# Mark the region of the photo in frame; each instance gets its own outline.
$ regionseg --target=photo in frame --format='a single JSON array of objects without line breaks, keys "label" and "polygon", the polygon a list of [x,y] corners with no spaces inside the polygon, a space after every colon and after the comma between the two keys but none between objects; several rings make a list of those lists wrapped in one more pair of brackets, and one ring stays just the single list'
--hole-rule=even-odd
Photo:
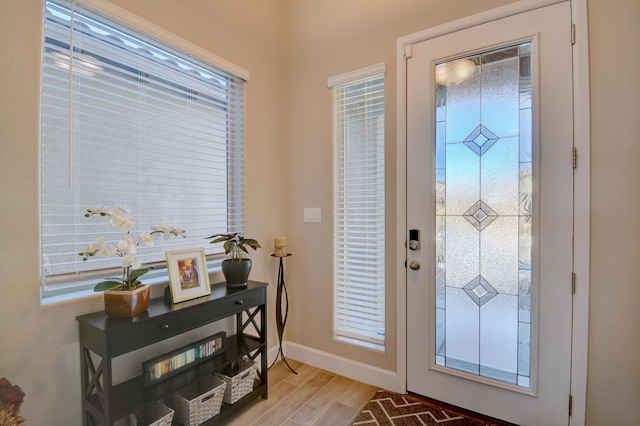
[{"label": "photo in frame", "polygon": [[170,291],[173,303],[177,303],[193,299],[211,294],[211,292],[204,248],[194,248],[166,252],[166,256],[170,281]]}]

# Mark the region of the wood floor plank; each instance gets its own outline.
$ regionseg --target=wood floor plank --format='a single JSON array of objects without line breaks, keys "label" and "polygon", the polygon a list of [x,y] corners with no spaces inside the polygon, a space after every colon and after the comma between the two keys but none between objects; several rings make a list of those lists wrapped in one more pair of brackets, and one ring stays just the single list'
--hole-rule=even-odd
[{"label": "wood floor plank", "polygon": [[347,406],[337,401],[331,405],[324,415],[318,419],[313,424],[313,426],[343,426],[351,425],[354,419],[358,414],[362,410]]},{"label": "wood floor plank", "polygon": [[333,405],[337,401],[341,399],[353,382],[353,380],[341,376],[337,376],[331,381],[325,387],[298,410],[292,417],[293,420],[301,424],[311,424],[323,415],[327,409]]},{"label": "wood floor plank", "polygon": [[[274,386],[281,382],[281,381],[285,380],[295,374],[281,361],[276,363],[268,370],[269,386]],[[301,364],[297,367],[299,368],[302,366]]]},{"label": "wood floor plank", "polygon": [[353,381],[341,402],[341,403],[350,407],[359,409],[363,407],[371,398],[374,395],[378,388],[370,385],[359,382]]},{"label": "wood floor plank", "polygon": [[308,365],[301,365],[298,370],[296,370],[298,374],[292,374],[284,379],[285,381],[294,385],[299,386],[303,384],[311,378],[318,374],[322,369]]},{"label": "wood floor plank", "polygon": [[[315,395],[336,376],[322,371],[317,372],[290,394],[277,404],[276,408],[269,411],[257,420],[254,424],[262,426],[280,426],[286,422],[301,407]],[[287,380],[282,383],[288,383]]]},{"label": "wood floor plank", "polygon": [[[295,360],[289,359],[287,357],[287,361],[290,366],[295,370],[296,370],[306,364],[303,363]],[[287,365],[281,360],[277,362],[280,363],[284,366],[282,367],[289,368],[285,366]]]},{"label": "wood floor plank", "polygon": [[277,408],[284,398],[293,393],[298,389],[298,387],[286,382],[282,381],[274,386],[269,386],[269,396],[267,400],[259,399],[256,400],[244,410],[236,415],[230,420],[229,425],[238,426],[245,426],[253,423],[272,409],[277,409]]},{"label": "wood floor plank", "polygon": [[290,364],[299,374],[295,374],[280,360],[269,369],[269,396],[267,400],[258,399],[231,419],[227,425],[234,426],[309,426],[314,424],[332,426],[349,425],[377,389],[377,388],[292,360],[288,360]]}]

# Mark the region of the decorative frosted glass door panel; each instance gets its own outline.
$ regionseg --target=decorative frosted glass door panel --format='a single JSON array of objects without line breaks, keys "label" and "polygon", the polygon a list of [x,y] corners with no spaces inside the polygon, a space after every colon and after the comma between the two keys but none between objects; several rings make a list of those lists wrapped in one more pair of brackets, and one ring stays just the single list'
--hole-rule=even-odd
[{"label": "decorative frosted glass door panel", "polygon": [[407,386],[410,391],[521,425],[567,424],[570,381],[572,293],[571,282],[573,255],[572,82],[569,2],[560,3],[433,38],[413,45],[407,58],[407,226],[418,231],[422,244],[407,248],[407,322]]},{"label": "decorative frosted glass door panel", "polygon": [[531,188],[532,153],[531,126],[531,41],[460,59],[440,63],[435,66],[436,86],[435,106],[436,114],[435,157],[436,211],[435,220],[437,253],[435,258],[436,312],[436,364],[513,384],[529,387],[530,336],[530,296],[532,199]]}]

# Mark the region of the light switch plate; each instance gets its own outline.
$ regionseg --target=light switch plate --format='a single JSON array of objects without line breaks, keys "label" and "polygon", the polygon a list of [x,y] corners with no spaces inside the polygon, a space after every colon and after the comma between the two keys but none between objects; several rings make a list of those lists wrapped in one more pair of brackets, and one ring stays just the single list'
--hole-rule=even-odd
[{"label": "light switch plate", "polygon": [[307,223],[320,223],[321,221],[321,208],[304,208],[304,222]]}]

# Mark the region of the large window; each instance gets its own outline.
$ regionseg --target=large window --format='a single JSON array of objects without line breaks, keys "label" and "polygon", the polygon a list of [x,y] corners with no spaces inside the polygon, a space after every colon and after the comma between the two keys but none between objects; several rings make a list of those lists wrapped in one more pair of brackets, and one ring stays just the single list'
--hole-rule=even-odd
[{"label": "large window", "polygon": [[99,236],[116,240],[122,236],[104,221],[87,220],[83,215],[87,209],[100,205],[125,205],[131,209],[140,231],[147,231],[153,224],[171,224],[185,229],[188,237],[142,249],[143,263],[162,269],[166,251],[189,247],[205,247],[209,256],[221,253],[221,248],[212,246],[203,238],[219,232],[240,232],[243,226],[243,86],[245,78],[210,64],[208,58],[193,54],[193,46],[173,36],[167,36],[173,41],[183,42],[188,48],[178,47],[93,9],[74,1],[45,1],[42,78],[41,135],[41,226],[42,288],[44,297],[65,293],[76,293],[91,287],[98,277],[107,275],[120,265],[120,259],[105,258],[82,262],[79,251]]},{"label": "large window", "polygon": [[385,236],[384,99],[384,63],[369,68],[328,79],[334,95],[334,334],[338,338],[379,348],[385,343]]}]

